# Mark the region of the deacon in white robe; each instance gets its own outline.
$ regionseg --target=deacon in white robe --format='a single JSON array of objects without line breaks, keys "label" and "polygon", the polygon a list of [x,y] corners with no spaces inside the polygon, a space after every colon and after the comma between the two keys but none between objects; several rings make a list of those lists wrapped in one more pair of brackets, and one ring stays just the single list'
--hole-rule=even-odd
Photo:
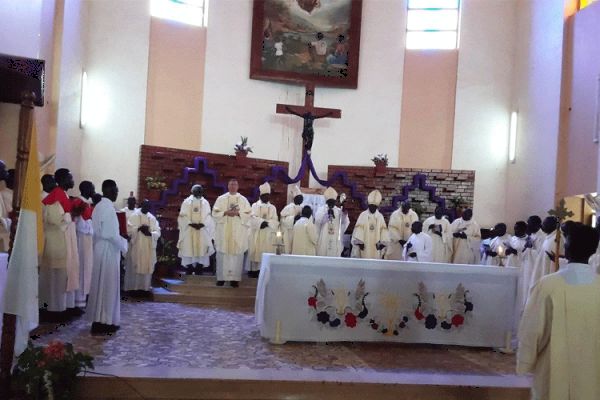
[{"label": "deacon in white robe", "polygon": [[377,189],[368,194],[368,210],[363,211],[358,218],[353,231],[351,242],[353,246],[352,256],[356,258],[381,259],[384,253],[385,248],[390,243],[389,233],[383,215],[377,210],[382,200],[382,195]]},{"label": "deacon in white robe", "polygon": [[73,214],[76,227],[78,255],[79,255],[79,287],[75,294],[75,306],[80,309],[85,308],[90,289],[93,264],[93,226],[91,218],[92,216],[91,197],[95,192],[95,188],[92,182],[88,181],[82,181],[79,186],[80,196],[72,201],[73,207],[72,216]]},{"label": "deacon in white robe", "polygon": [[520,268],[521,272],[524,260],[530,250],[532,245],[531,240],[527,234],[527,224],[523,221],[518,221],[514,227],[514,235],[510,239],[506,253],[507,257],[506,266]]},{"label": "deacon in white robe", "polygon": [[245,197],[238,193],[239,186],[237,180],[233,179],[228,182],[228,192],[218,197],[214,205],[212,214],[216,224],[215,242],[217,254],[217,285],[222,286],[225,281],[230,281],[231,287],[238,287],[243,268],[244,254],[248,249],[248,232],[252,209],[248,201]]},{"label": "deacon in white robe", "polygon": [[102,185],[103,199],[95,206],[92,216],[94,235],[94,266],[92,276],[92,282],[86,314],[88,319],[92,324],[91,330],[93,334],[111,334],[120,328],[120,264],[121,254],[127,252],[128,245],[127,240],[120,235],[119,225],[114,204],[118,196],[118,188],[114,180],[105,180]]},{"label": "deacon in white robe", "polygon": [[[133,196],[133,192],[130,192],[130,196],[127,199],[127,206],[118,211],[125,213],[125,221],[127,221],[132,214],[138,210],[137,206],[137,199]],[[128,249],[124,255],[124,265],[129,265],[132,263],[130,251],[129,253],[129,246]],[[130,239],[128,236],[127,238],[128,242]]]},{"label": "deacon in white robe", "polygon": [[[79,257],[77,243],[76,227],[71,215],[72,205],[66,191],[74,187],[73,176],[68,169],[58,169],[55,173],[55,178],[58,185],[43,201],[44,242],[44,249],[40,263],[39,297],[42,308],[52,313],[61,313],[69,309],[75,309],[75,292],[79,287]],[[59,320],[69,317],[65,314],[59,315],[54,314]]]},{"label": "deacon in white robe", "polygon": [[342,238],[349,225],[349,219],[347,213],[340,208],[336,206],[337,192],[332,187],[328,187],[324,192],[324,196],[326,200],[326,205],[319,207],[315,216],[315,221],[319,235],[317,247],[317,256],[340,257],[343,250]]},{"label": "deacon in white robe", "polygon": [[533,267],[528,285],[528,289],[527,293],[529,294],[536,283],[544,276],[556,271],[555,270],[555,263],[554,259],[558,256],[559,267],[566,264],[566,260],[564,257],[564,235],[561,235],[561,239],[559,249],[559,255],[555,255],[556,249],[556,239],[557,231],[560,227],[557,221],[556,224],[557,229],[548,234],[543,244],[540,252],[538,253]]},{"label": "deacon in white robe", "polygon": [[211,208],[209,203],[203,196],[203,187],[200,185],[193,185],[191,189],[191,195],[182,202],[178,218],[179,238],[177,245],[182,266],[187,267],[187,274],[191,274],[195,272],[198,275],[202,273],[202,268],[210,268],[210,256],[215,252],[213,244],[215,228],[215,224],[211,215]]},{"label": "deacon in white robe", "polygon": [[148,200],[144,200],[141,205],[141,208],[132,214],[128,220],[128,234],[130,238],[129,249],[131,256],[131,263],[125,266],[124,291],[140,291],[149,292],[151,288],[151,281],[157,259],[156,252],[157,243],[161,235],[160,225],[154,215],[149,212],[150,204]]},{"label": "deacon in white robe", "polygon": [[284,245],[284,252],[291,255],[293,243],[293,230],[295,222],[301,217],[301,213],[303,208],[302,205],[304,198],[298,186],[294,185],[292,188],[291,193],[293,198],[293,202],[285,206],[282,210],[280,216],[280,221]]},{"label": "deacon in white robe", "polygon": [[510,244],[511,235],[506,232],[507,230],[506,224],[500,223],[496,224],[492,232],[494,236],[490,242],[489,248],[487,248],[481,261],[481,265],[498,266],[501,264],[501,257],[506,257],[506,251]]},{"label": "deacon in white robe", "polygon": [[395,260],[401,260],[403,256],[403,248],[412,233],[411,227],[414,222],[419,221],[419,217],[415,211],[410,208],[410,204],[407,200],[401,204],[401,208],[395,211],[391,214],[388,226],[390,238],[390,243],[386,252],[386,259]]},{"label": "deacon in white robe", "polygon": [[432,238],[432,254],[431,261],[438,263],[449,263],[452,255],[452,235],[450,223],[447,219],[443,217],[443,207],[436,207],[434,216],[427,218],[423,224],[424,231]]},{"label": "deacon in white robe", "polygon": [[530,283],[538,254],[541,252],[544,242],[547,236],[543,226],[550,232],[555,229],[556,220],[552,217],[546,218],[543,224],[540,216],[534,215],[528,218],[527,223],[528,240],[527,247],[529,248],[524,251],[522,260],[521,271],[519,279],[519,290],[521,294],[521,313],[527,300],[530,290]]},{"label": "deacon in white robe", "polygon": [[578,224],[570,229],[565,250],[569,263],[559,271],[543,277],[534,287],[525,308],[519,331],[519,342],[517,356],[517,373],[522,374],[533,373],[533,384],[531,390],[531,398],[537,400],[600,399],[600,347],[597,342],[600,335],[600,278],[586,262],[598,245],[598,233],[589,227]]},{"label": "deacon in white robe", "polygon": [[308,206],[303,206],[301,217],[296,222],[293,229],[292,252],[293,255],[300,255],[315,256],[318,239],[317,229],[313,221],[312,214],[312,209]]},{"label": "deacon in white robe", "polygon": [[424,262],[431,262],[432,258],[432,240],[430,236],[422,232],[423,225],[420,221],[416,221],[412,225],[411,229],[412,233],[404,247],[403,252],[403,261]]},{"label": "deacon in white robe", "polygon": [[257,278],[260,270],[263,253],[273,253],[276,234],[279,228],[279,221],[276,208],[269,202],[270,198],[271,188],[269,183],[266,182],[259,186],[259,191],[260,195],[259,200],[252,205],[250,225],[249,260],[249,265],[248,276]]},{"label": "deacon in white robe", "polygon": [[472,218],[473,214],[471,209],[468,209],[463,212],[463,216],[461,218],[457,218],[451,225],[453,236],[453,264],[479,264],[480,260],[480,249],[481,233],[479,225]]}]

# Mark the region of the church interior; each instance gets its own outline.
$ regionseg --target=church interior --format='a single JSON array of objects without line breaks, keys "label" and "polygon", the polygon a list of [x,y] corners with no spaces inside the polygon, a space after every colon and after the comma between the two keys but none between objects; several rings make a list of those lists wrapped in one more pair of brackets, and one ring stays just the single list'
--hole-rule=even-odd
[{"label": "church interior", "polygon": [[[600,181],[600,0],[2,0],[0,16],[0,159],[22,179],[23,110],[28,109],[37,142],[25,151],[39,163],[39,176],[67,167],[76,186],[67,193],[77,197],[79,181],[91,181],[98,192],[107,178],[119,185],[115,209],[127,208],[128,197],[146,203],[160,225],[150,292],[146,297],[122,291],[120,331],[106,336],[90,335],[90,323],[84,316],[65,322],[42,322],[30,333],[34,345],[48,345],[59,339],[94,357],[95,368],[80,377],[75,399],[359,399],[528,399],[533,377],[515,372],[518,317],[522,274],[518,268],[504,268],[510,255],[489,266],[409,265],[402,273],[390,270],[384,260],[351,259],[358,222],[378,190],[377,212],[391,225],[391,216],[407,202],[423,221],[441,209],[451,223],[471,210],[482,240],[492,241],[499,222],[516,234],[512,227],[534,215],[596,226]],[[335,233],[344,250],[326,261],[304,256],[263,256],[260,279],[253,279],[246,255],[241,283],[219,287],[218,256],[211,256],[203,273],[189,275],[178,252],[182,203],[198,183],[211,206],[229,189],[233,179],[250,204],[262,202],[266,181],[271,203],[279,213],[294,200],[297,187],[314,212],[327,204],[326,188],[332,188],[348,222],[344,230],[342,215]],[[419,316],[425,296],[442,308],[435,296],[440,291],[465,305],[465,309],[421,338],[418,332],[430,323]],[[348,303],[336,322],[315,302],[326,281],[331,294],[343,287]],[[408,306],[412,313],[392,322],[381,315]],[[6,258],[0,258],[0,307],[7,278]],[[14,319],[9,331],[5,309],[2,346],[3,359],[6,352],[5,336],[15,336]],[[24,89],[36,93],[34,104],[25,106]],[[280,254],[279,230],[269,252]],[[364,331],[336,334],[361,323]],[[316,26],[331,26],[324,40]],[[326,268],[349,268],[329,275]]]}]

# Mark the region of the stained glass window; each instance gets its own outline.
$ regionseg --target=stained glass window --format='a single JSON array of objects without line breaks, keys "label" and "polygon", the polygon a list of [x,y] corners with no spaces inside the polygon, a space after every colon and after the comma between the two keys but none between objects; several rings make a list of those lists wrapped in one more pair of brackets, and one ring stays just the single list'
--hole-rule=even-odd
[{"label": "stained glass window", "polygon": [[460,17],[460,0],[408,0],[408,7],[407,30],[406,47],[409,49],[454,49],[458,48],[458,32]]}]

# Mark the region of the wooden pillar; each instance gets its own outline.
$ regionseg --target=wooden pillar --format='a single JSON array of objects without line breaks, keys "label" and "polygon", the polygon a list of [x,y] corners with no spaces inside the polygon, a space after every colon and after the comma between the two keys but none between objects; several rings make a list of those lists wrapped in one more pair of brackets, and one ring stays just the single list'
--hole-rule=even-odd
[{"label": "wooden pillar", "polygon": [[[10,238],[9,258],[13,247],[20,210],[21,201],[23,194],[25,177],[29,158],[31,143],[31,135],[33,122],[33,111],[35,95],[32,91],[28,93],[24,93],[20,111],[17,152],[17,156],[15,166],[15,179],[13,193],[13,212],[11,216],[12,222]],[[9,393],[10,387],[10,375],[14,353],[14,349],[16,328],[16,316],[12,314],[3,314],[3,323],[0,350],[0,393]]]}]

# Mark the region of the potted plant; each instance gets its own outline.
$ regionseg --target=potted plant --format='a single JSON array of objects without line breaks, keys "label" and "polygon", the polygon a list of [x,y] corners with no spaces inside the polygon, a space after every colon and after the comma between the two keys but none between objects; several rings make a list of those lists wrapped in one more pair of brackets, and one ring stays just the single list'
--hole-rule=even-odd
[{"label": "potted plant", "polygon": [[154,274],[157,279],[164,277],[168,277],[173,276],[180,263],[177,254],[177,250],[175,246],[175,241],[162,237],[158,239],[157,250],[157,262]]},{"label": "potted plant", "polygon": [[242,160],[246,158],[249,152],[253,152],[251,147],[249,146],[248,145],[248,137],[245,137],[241,136],[241,141],[237,143],[234,145],[235,155],[237,160]]},{"label": "potted plant", "polygon": [[161,191],[167,189],[166,178],[158,174],[158,173],[154,176],[147,176],[145,179],[146,185],[149,190],[149,200],[153,200],[155,201],[159,199]]},{"label": "potted plant", "polygon": [[388,164],[388,159],[387,154],[378,154],[372,158],[372,160],[375,165],[375,171],[376,175],[378,175],[384,173]]},{"label": "potted plant", "polygon": [[52,341],[46,346],[35,346],[30,342],[26,350],[17,358],[17,362],[13,372],[13,382],[16,398],[23,399],[62,399],[66,400],[75,398],[75,390],[78,374],[84,371],[94,369],[92,356],[74,351],[71,343],[65,343],[58,341]]},{"label": "potted plant", "polygon": [[464,199],[460,195],[453,197],[450,201],[451,205],[452,203],[452,207],[451,207],[454,211],[454,219],[462,217],[462,214],[465,206],[467,205]]}]

